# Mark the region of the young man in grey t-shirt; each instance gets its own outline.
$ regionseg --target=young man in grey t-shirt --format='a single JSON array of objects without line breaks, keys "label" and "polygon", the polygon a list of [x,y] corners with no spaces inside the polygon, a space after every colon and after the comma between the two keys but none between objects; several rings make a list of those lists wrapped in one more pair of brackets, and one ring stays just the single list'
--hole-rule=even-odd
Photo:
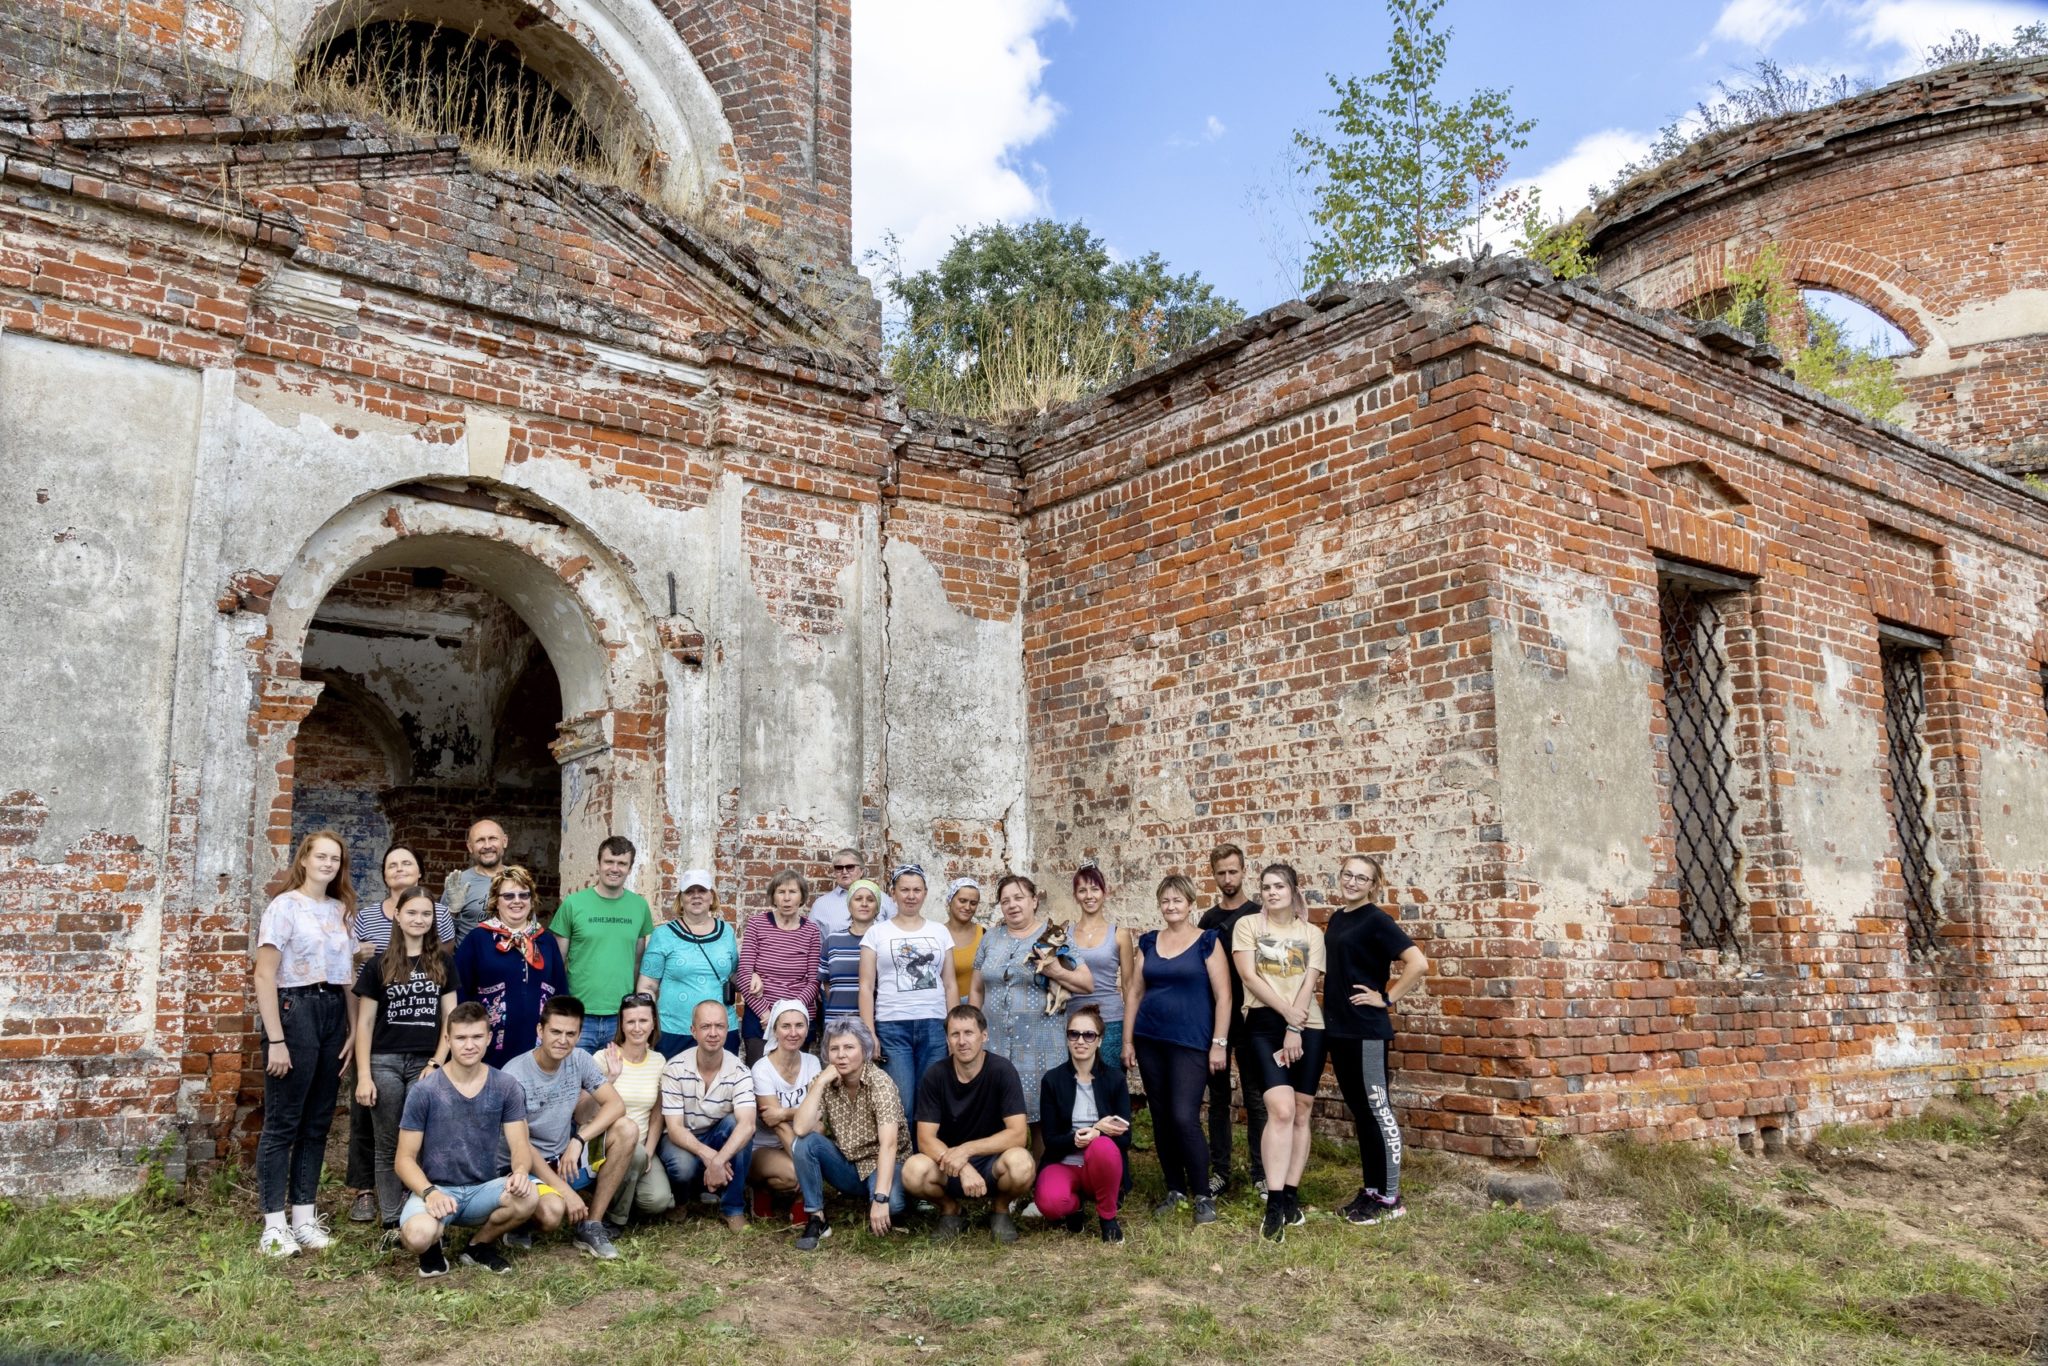
[{"label": "young man in grey t-shirt", "polygon": [[[575,1246],[597,1259],[610,1261],[618,1256],[602,1220],[628,1175],[631,1153],[640,1136],[638,1127],[625,1116],[625,1105],[592,1055],[577,1047],[586,1012],[578,997],[556,994],[543,1005],[537,1047],[508,1061],[502,1071],[523,1090],[538,1203],[533,1222],[548,1232],[570,1223]],[[514,1247],[532,1246],[530,1225],[507,1236]],[[595,1165],[590,1158],[591,1144],[604,1140]]]},{"label": "young man in grey t-shirt", "polygon": [[512,1269],[496,1246],[504,1234],[533,1215],[539,1201],[532,1179],[524,1097],[520,1086],[482,1061],[492,1033],[488,1013],[479,1002],[463,1002],[453,1009],[446,1024],[451,1056],[445,1067],[422,1076],[409,1090],[402,1115],[393,1171],[411,1194],[400,1211],[400,1234],[404,1247],[418,1255],[421,1278],[444,1276],[449,1268],[441,1238],[450,1223],[477,1228],[461,1257],[464,1262],[503,1275]]}]

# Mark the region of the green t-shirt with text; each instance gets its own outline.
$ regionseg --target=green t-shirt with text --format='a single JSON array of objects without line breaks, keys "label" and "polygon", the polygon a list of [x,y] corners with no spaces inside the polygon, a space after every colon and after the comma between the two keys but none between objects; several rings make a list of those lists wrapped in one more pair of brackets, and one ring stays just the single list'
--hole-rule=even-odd
[{"label": "green t-shirt with text", "polygon": [[581,999],[590,1016],[616,1015],[620,999],[634,990],[637,942],[651,934],[653,925],[649,904],[642,895],[626,889],[617,898],[604,898],[595,887],[580,890],[563,899],[549,927],[564,943],[570,993]]}]

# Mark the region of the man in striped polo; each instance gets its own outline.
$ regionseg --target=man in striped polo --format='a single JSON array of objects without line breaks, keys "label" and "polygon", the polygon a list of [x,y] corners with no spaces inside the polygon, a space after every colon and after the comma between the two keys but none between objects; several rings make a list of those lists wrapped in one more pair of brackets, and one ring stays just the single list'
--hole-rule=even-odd
[{"label": "man in striped polo", "polygon": [[691,1017],[695,1048],[683,1051],[664,1066],[661,1083],[664,1136],[658,1154],[668,1173],[679,1211],[692,1190],[715,1194],[727,1226],[737,1232],[746,1227],[745,1195],[752,1136],[756,1127],[756,1102],[751,1072],[740,1058],[724,1049],[729,1023],[725,1006],[717,1000],[700,1001]]}]

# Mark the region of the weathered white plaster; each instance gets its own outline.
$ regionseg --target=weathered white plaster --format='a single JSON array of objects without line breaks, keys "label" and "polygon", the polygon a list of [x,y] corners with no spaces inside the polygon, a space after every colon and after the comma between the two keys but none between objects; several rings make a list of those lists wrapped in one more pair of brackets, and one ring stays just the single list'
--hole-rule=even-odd
[{"label": "weathered white plaster", "polygon": [[1786,826],[1798,850],[1803,881],[1816,917],[1832,929],[1847,930],[1873,906],[1890,837],[1878,769],[1882,751],[1879,716],[1867,702],[1849,692],[1854,670],[1850,662],[1823,647],[1824,679],[1816,685],[1810,704],[1790,707],[1786,731],[1788,764],[1796,778],[1781,796]]},{"label": "weathered white plaster", "polygon": [[1537,609],[1566,658],[1563,672],[1529,659],[1511,627],[1496,624],[1493,636],[1501,811],[1511,859],[1537,887],[1539,929],[1598,922],[1606,906],[1644,899],[1655,875],[1649,846],[1658,829],[1659,796],[1652,748],[1649,679],[1626,648],[1604,585],[1579,575],[1515,576],[1515,598]]},{"label": "weathered white plaster", "polygon": [[10,334],[0,336],[0,464],[10,476],[0,515],[0,636],[17,645],[0,677],[0,750],[10,757],[0,790],[33,790],[49,808],[33,853],[50,861],[91,831],[128,836],[161,851],[168,781],[170,715],[160,702],[172,689],[201,396],[198,374],[137,359]]}]

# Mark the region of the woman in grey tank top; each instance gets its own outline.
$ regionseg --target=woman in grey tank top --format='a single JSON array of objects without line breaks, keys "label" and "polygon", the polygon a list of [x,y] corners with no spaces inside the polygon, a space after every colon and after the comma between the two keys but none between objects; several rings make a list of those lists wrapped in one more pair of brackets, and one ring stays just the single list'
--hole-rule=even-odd
[{"label": "woman in grey tank top", "polygon": [[1092,861],[1083,864],[1074,874],[1071,889],[1082,914],[1069,933],[1069,944],[1079,961],[1090,969],[1094,984],[1092,991],[1075,997],[1071,1005],[1092,1004],[1100,1009],[1104,1021],[1103,1057],[1121,1058],[1125,1006],[1121,989],[1135,944],[1129,930],[1117,927],[1107,908],[1106,878]]}]

